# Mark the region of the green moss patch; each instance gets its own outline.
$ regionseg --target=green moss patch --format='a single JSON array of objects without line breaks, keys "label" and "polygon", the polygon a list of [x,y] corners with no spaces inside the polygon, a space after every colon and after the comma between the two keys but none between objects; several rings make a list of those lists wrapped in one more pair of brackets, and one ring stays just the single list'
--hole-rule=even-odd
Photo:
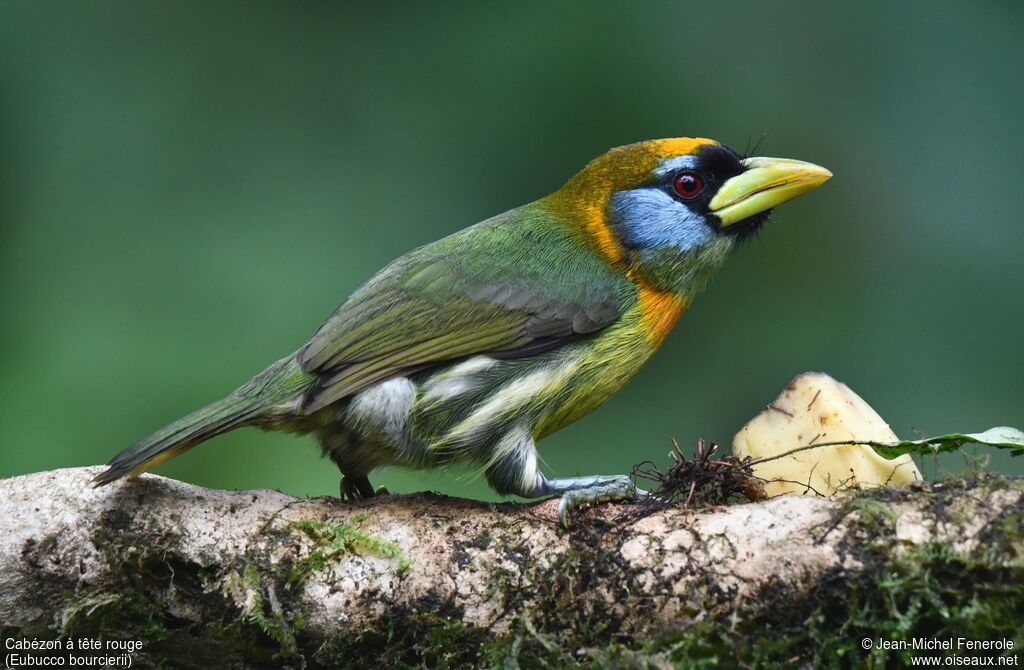
[{"label": "green moss patch", "polygon": [[345,523],[332,520],[319,521],[307,520],[291,523],[291,527],[302,531],[316,543],[316,547],[305,560],[299,562],[293,569],[288,581],[289,587],[301,583],[312,573],[320,571],[327,565],[345,555],[364,555],[369,554],[395,560],[401,572],[405,572],[412,568],[412,563],[404,554],[398,545],[370,534],[360,528],[358,524],[367,518],[365,514],[357,517],[351,522]]}]

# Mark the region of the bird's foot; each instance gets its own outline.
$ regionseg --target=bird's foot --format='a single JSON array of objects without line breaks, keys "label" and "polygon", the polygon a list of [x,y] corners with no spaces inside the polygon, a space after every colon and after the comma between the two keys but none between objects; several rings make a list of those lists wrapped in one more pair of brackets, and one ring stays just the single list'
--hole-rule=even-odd
[{"label": "bird's foot", "polygon": [[[571,488],[565,488],[558,506],[558,516],[563,527],[568,528],[570,524],[570,515],[576,510],[589,504],[629,500],[633,500],[648,495],[646,491],[638,488],[629,476],[623,475],[618,476],[583,478],[568,481],[573,482]],[[553,480],[549,483],[557,487],[559,483],[567,480]]]},{"label": "bird's foot", "polygon": [[351,476],[347,475],[342,477],[340,484],[340,498],[347,501],[356,501],[371,498],[380,495],[386,495],[389,493],[386,488],[380,487],[375,490],[369,481],[367,476]]}]

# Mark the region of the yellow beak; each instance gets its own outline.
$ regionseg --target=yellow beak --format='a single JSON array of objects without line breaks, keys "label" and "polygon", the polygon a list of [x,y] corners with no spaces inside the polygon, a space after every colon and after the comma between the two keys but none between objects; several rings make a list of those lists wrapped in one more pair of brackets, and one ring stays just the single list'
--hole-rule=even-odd
[{"label": "yellow beak", "polygon": [[709,204],[709,208],[721,221],[722,227],[727,227],[785,202],[819,186],[831,177],[832,173],[826,169],[810,163],[788,159],[760,157],[752,157],[742,161],[747,170],[724,183]]}]

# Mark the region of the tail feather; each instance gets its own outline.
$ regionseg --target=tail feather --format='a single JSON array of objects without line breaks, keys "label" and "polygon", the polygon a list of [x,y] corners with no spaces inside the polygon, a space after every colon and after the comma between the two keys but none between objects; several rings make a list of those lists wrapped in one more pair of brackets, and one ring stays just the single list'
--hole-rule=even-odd
[{"label": "tail feather", "polygon": [[300,370],[291,357],[279,361],[229,396],[193,412],[144,438],[116,455],[108,463],[108,468],[94,478],[94,486],[101,486],[126,476],[135,476],[169,459],[210,438],[251,423],[290,398],[298,396],[316,380]]},{"label": "tail feather", "polygon": [[109,461],[107,470],[97,476],[93,483],[98,486],[109,483],[122,477],[136,475],[169,459],[205,440],[228,431],[246,422],[258,409],[252,402],[230,396],[194,412],[144,438],[116,455]]}]

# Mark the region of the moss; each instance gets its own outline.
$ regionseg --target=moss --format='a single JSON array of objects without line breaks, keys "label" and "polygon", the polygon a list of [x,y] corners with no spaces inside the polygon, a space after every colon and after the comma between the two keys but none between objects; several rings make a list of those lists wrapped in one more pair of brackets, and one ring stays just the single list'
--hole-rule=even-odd
[{"label": "moss", "polygon": [[[515,619],[510,634],[481,643],[472,665],[489,668],[595,667],[600,668],[802,667],[891,667],[909,664],[912,651],[862,649],[862,639],[893,640],[965,638],[978,640],[1011,639],[1018,651],[1024,643],[1024,558],[1020,555],[1024,530],[1020,513],[1009,511],[980,531],[978,549],[965,555],[935,542],[892,553],[896,516],[887,504],[926,495],[935,514],[964,514],[985,494],[966,502],[963,493],[979,481],[949,481],[937,490],[877,489],[852,493],[818,532],[823,535],[844,523],[844,540],[840,549],[859,568],[833,568],[805,594],[795,594],[789,584],[768,584],[736,605],[735,594],[707,592],[704,603],[696,603],[691,622],[670,628],[644,627],[642,622],[653,620],[628,593],[629,577],[613,552],[599,550],[598,534],[608,540],[614,528],[575,530],[573,546],[552,569],[514,578],[499,574],[494,596],[506,598],[508,611],[522,613],[516,599],[532,600],[540,588],[547,594],[545,607]],[[596,579],[615,584],[615,573],[622,588],[615,601],[627,607],[628,631],[621,617],[588,606],[584,595]],[[988,491],[1007,487],[1005,478],[994,478]]]},{"label": "moss", "polygon": [[307,520],[291,523],[291,527],[302,531],[318,544],[305,560],[297,563],[288,578],[288,589],[300,584],[311,574],[321,570],[330,563],[345,555],[354,554],[359,555],[372,554],[395,560],[403,574],[412,568],[412,564],[398,545],[370,534],[358,527],[359,523],[366,519],[366,514],[355,517],[351,523],[343,523],[331,520],[321,521]]},{"label": "moss", "polygon": [[[221,575],[236,570],[234,566],[203,566],[181,560],[175,546],[167,540],[175,534],[147,519],[141,524],[123,511],[112,509],[103,513],[91,538],[92,543],[103,555],[103,561],[112,568],[106,581],[84,592],[79,584],[68,584],[62,599],[66,604],[54,623],[53,636],[130,640],[141,640],[144,648],[134,657],[135,667],[154,667],[207,668],[215,658],[219,666],[280,667],[283,653],[280,634],[277,638],[265,632],[256,620],[240,620],[238,613],[218,592],[207,589],[210,584],[219,584]],[[201,621],[194,620],[192,612],[201,612]]]},{"label": "moss", "polygon": [[242,579],[250,600],[242,619],[258,626],[261,631],[275,641],[280,647],[283,658],[287,659],[297,655],[296,632],[302,628],[302,619],[296,616],[290,623],[287,614],[272,594],[269,600],[264,595],[264,589],[259,572],[253,563],[246,563]]},{"label": "moss", "polygon": [[149,645],[166,639],[168,632],[160,617],[158,617],[156,612],[151,611],[149,616],[146,620],[139,628],[140,638],[145,644]]},{"label": "moss", "polygon": [[606,660],[625,655],[635,658],[660,659],[681,667],[726,663],[768,668],[801,665],[822,668],[909,666],[912,651],[862,650],[861,640],[911,640],[916,637],[943,639],[962,637],[979,640],[1014,639],[1017,650],[1024,641],[1024,574],[1019,567],[1008,569],[954,554],[942,545],[928,545],[915,550],[898,562],[877,566],[853,576],[839,569],[827,577],[814,591],[798,601],[785,601],[762,593],[761,605],[750,608],[734,627],[722,622],[707,622],[666,633],[638,650],[605,654]]},{"label": "moss", "polygon": [[[978,533],[978,550],[962,554],[941,543],[927,543],[892,555],[888,535],[895,532],[895,516],[883,503],[927,494],[935,510],[957,510],[962,492],[977,485],[978,481],[950,481],[938,490],[879,489],[851,494],[823,530],[827,532],[842,520],[851,525],[839,550],[862,566],[855,569],[835,568],[820,579],[811,591],[796,599],[791,589],[766,586],[735,613],[656,633],[640,646],[609,645],[591,659],[596,667],[708,667],[712,666],[849,668],[909,666],[912,650],[862,649],[862,640],[967,639],[980,640],[1011,639],[1017,651],[1024,642],[1024,560],[1021,555],[1024,527],[1019,512],[1006,512]],[[1005,479],[997,478],[990,483],[997,489],[1004,488]],[[986,496],[975,496],[976,504]]]},{"label": "moss", "polygon": [[385,603],[373,603],[383,607],[378,626],[350,635],[338,636],[321,646],[310,659],[311,666],[335,669],[375,667],[388,668],[430,668],[449,669],[478,667],[486,651],[494,642],[494,637],[481,628],[464,623],[462,610],[440,595],[424,597],[409,605],[400,607]]},{"label": "moss", "polygon": [[18,639],[30,636],[25,631],[19,627],[10,625],[5,623],[0,623],[0,635],[4,640],[9,639]]}]

